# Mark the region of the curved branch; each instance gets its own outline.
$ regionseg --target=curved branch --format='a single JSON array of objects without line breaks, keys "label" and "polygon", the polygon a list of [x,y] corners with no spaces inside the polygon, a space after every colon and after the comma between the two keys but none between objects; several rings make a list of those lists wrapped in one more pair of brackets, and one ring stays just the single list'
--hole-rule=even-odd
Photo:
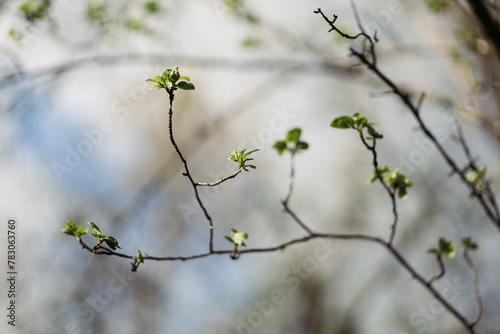
[{"label": "curved branch", "polygon": [[436,275],[431,278],[428,282],[428,284],[432,284],[435,281],[441,278],[445,275],[445,268],[443,260],[441,254],[437,253],[439,254],[436,254],[436,259],[438,263],[440,270],[439,274]]},{"label": "curved branch", "polygon": [[295,222],[310,235],[313,235],[314,233],[295,213],[295,212],[290,209],[289,205],[289,201],[293,193],[294,186],[295,180],[295,169],[294,165],[295,151],[290,153],[291,158],[290,167],[290,176],[289,187],[288,192],[284,200],[282,201],[283,209],[286,213],[290,215]]},{"label": "curved branch", "polygon": [[469,250],[466,246],[464,249],[463,256],[468,266],[469,271],[474,283],[474,289],[476,298],[477,310],[477,314],[476,318],[472,321],[471,325],[474,326],[478,323],[482,316],[483,312],[482,302],[479,290],[478,275],[477,270],[469,254]]},{"label": "curved branch", "polygon": [[[469,333],[474,333],[474,328],[475,323],[469,323],[465,317],[456,309],[420,274],[413,268],[400,252],[382,238],[363,234],[313,233],[303,237],[290,240],[273,247],[261,248],[254,248],[238,250],[239,255],[243,254],[256,253],[273,252],[285,249],[295,244],[303,243],[312,239],[321,238],[339,240],[353,240],[374,242],[384,247],[404,269],[437,299],[443,306],[447,310],[465,327],[469,329]],[[209,252],[188,256],[161,257],[149,256],[144,256],[143,260],[168,261],[183,261],[197,259],[215,255],[234,254],[234,249],[216,250]],[[112,255],[124,258],[132,259],[134,257],[124,254],[115,252],[105,247],[101,246],[92,254],[105,255]],[[82,247],[92,252],[91,248],[81,241]]]},{"label": "curved branch", "polygon": [[378,157],[376,150],[376,138],[373,139],[373,145],[369,145],[364,137],[363,132],[359,129],[359,134],[362,142],[367,149],[371,151],[373,159],[372,162],[377,178],[391,199],[393,215],[394,218],[391,227],[391,233],[388,242],[389,246],[393,243],[395,236],[399,217],[397,208],[397,204],[395,190],[391,188],[385,183],[381,174],[379,170]]},{"label": "curved branch", "polygon": [[194,181],[192,176],[190,173],[186,159],[183,156],[181,152],[174,139],[173,132],[173,110],[174,92],[171,90],[166,90],[169,94],[169,104],[168,117],[169,137],[172,144],[183,164],[185,171],[183,175],[187,176],[190,181],[194,191],[196,199],[205,216],[209,223],[209,252],[212,253],[213,251],[213,234],[214,227],[212,219],[202,201],[199,195],[196,182]]},{"label": "curved branch", "polygon": [[236,172],[221,179],[217,181],[210,183],[204,183],[198,182],[194,184],[197,186],[215,186],[220,184],[223,182],[233,178],[237,176],[243,169],[244,168],[239,168]]}]

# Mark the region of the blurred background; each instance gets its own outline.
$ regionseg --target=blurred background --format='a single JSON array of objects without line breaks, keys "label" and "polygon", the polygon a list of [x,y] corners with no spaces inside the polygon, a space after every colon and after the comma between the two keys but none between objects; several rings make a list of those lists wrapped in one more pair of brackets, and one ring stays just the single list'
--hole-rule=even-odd
[{"label": "blurred background", "polygon": [[[330,128],[333,118],[358,112],[377,124],[385,139],[378,142],[379,163],[400,169],[414,184],[407,199],[399,201],[400,222],[395,244],[415,268],[428,279],[440,271],[434,257],[426,253],[441,237],[458,242],[468,235],[480,244],[472,256],[479,273],[484,312],[477,333],[500,333],[498,277],[499,232],[456,177],[448,177],[449,169],[439,154],[418,129],[412,116],[379,80],[349,56],[349,47],[360,43],[340,39],[314,10],[320,7],[328,17],[338,15],[338,27],[351,34],[359,32],[349,0],[267,1],[254,0],[132,1],[0,0],[0,110],[1,258],[7,259],[7,219],[14,216],[17,223],[17,319],[15,329],[5,323],[6,266],[2,265],[2,333],[368,333],[465,333],[462,326],[380,246],[357,241],[309,241],[275,253],[245,254],[235,262],[226,255],[181,262],[146,262],[133,274],[127,259],[89,254],[72,238],[60,232],[66,221],[95,222],[103,232],[117,238],[124,254],[136,255],[136,249],[153,256],[189,256],[208,250],[208,225],[196,202],[179,160],[168,139],[168,95],[163,91],[150,89],[145,80],[176,66],[195,83],[196,91],[178,91],[174,106],[174,134],[197,182],[212,182],[236,170],[237,165],[227,160],[233,149],[260,149],[254,155],[256,169],[240,175],[216,188],[200,188],[201,196],[215,222],[215,249],[229,249],[232,245],[222,237],[233,228],[249,232],[248,247],[270,247],[305,234],[283,211],[280,203],[288,191],[290,160],[271,147],[292,128],[299,127],[310,148],[296,157],[296,185],[290,206],[314,231],[368,234],[388,238],[392,221],[391,202],[380,185],[366,185],[372,171],[371,157],[354,132]],[[377,30],[379,67],[417,99],[422,90],[428,94],[422,109],[422,117],[461,166],[468,162],[456,139],[456,119],[460,120],[473,155],[488,168],[488,176],[497,192],[499,177],[499,55],[466,1],[357,0],[357,5],[364,27],[371,35]],[[459,248],[455,259],[445,259],[447,274],[434,285],[470,320],[477,314],[473,284]],[[497,1],[485,1],[494,19],[498,14]],[[83,240],[92,246],[92,238],[84,235]]]}]

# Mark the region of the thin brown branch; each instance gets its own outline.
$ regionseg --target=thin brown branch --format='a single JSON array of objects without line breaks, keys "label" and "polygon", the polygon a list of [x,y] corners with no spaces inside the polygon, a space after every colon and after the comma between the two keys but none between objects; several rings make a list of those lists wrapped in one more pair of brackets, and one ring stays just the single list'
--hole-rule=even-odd
[{"label": "thin brown branch", "polygon": [[344,38],[349,39],[357,39],[358,37],[366,35],[366,34],[362,32],[352,36],[345,33],[340,30],[334,25],[338,17],[338,16],[334,14],[333,16],[333,20],[328,19],[328,17],[324,14],[320,8],[316,9],[318,10],[312,11],[316,14],[321,14],[327,23],[328,22],[331,28],[328,32],[335,31],[339,34]]},{"label": "thin brown branch", "polygon": [[282,202],[284,210],[284,211],[291,216],[294,221],[303,229],[310,235],[314,234],[314,233],[298,216],[293,212],[285,201]]},{"label": "thin brown branch", "polygon": [[408,93],[407,93],[400,88],[390,79],[376,66],[361,53],[352,48],[351,49],[351,53],[356,57],[370,70],[393,91],[393,92],[407,107],[414,116],[421,129],[427,137],[431,140],[455,175],[456,173],[462,182],[467,185],[483,209],[484,212],[493,224],[500,228],[500,217],[496,215],[495,207],[491,208],[487,203],[491,203],[491,198],[485,198],[485,194],[474,192],[474,184],[468,181],[465,173],[457,164],[444,148],[424,122],[420,115],[419,108],[415,105],[413,103]]},{"label": "thin brown branch", "polygon": [[294,186],[295,180],[295,169],[294,164],[295,156],[295,152],[292,151],[290,154],[290,174],[289,187],[288,192],[284,200],[282,201],[283,209],[286,213],[290,215],[295,222],[310,235],[314,234],[314,233],[295,213],[295,212],[290,209],[289,205],[289,201],[293,193]]},{"label": "thin brown branch", "polygon": [[483,312],[483,309],[482,302],[479,290],[478,275],[477,270],[469,254],[469,250],[466,246],[464,249],[463,256],[468,266],[469,271],[474,284],[474,289],[476,298],[477,310],[477,314],[476,318],[472,321],[471,326],[475,326],[480,320],[482,316]]},{"label": "thin brown branch", "polygon": [[436,275],[431,278],[428,282],[428,284],[432,284],[435,281],[441,278],[445,275],[445,267],[441,254],[437,253],[439,254],[436,254],[436,259],[438,263],[440,270],[440,272]]},{"label": "thin brown branch", "polygon": [[397,204],[395,190],[388,186],[384,181],[379,169],[378,159],[378,155],[376,149],[376,138],[373,139],[373,145],[369,145],[364,137],[363,133],[360,129],[359,133],[361,140],[364,145],[372,154],[372,164],[378,180],[383,187],[391,199],[393,215],[393,222],[391,226],[391,231],[388,243],[390,246],[393,243],[395,236],[399,217],[397,208]]},{"label": "thin brown branch", "polygon": [[[350,240],[367,241],[377,243],[385,248],[405,270],[436,298],[443,306],[447,310],[465,327],[469,329],[469,333],[474,333],[474,324],[470,324],[462,314],[457,310],[420,274],[412,267],[399,251],[390,244],[379,237],[362,234],[314,233],[303,237],[290,240],[273,247],[261,248],[251,248],[242,250],[238,250],[239,257],[241,254],[258,253],[273,252],[283,250],[293,245],[306,242],[313,239],[321,238],[337,240]],[[234,256],[234,249],[216,250],[209,252],[188,256],[161,257],[149,256],[144,256],[143,260],[166,261],[184,261],[197,259],[207,257],[214,255],[222,255],[227,254]],[[99,255],[112,255],[124,258],[132,259],[134,257],[124,254],[115,252],[105,247],[101,246],[98,250],[92,253]],[[92,252],[91,248],[81,241],[82,247]]]},{"label": "thin brown branch", "polygon": [[[498,206],[495,195],[491,188],[490,182],[484,177],[482,176],[483,184],[481,185],[482,189],[477,189],[478,186],[476,182],[471,182],[471,194],[481,193],[485,195],[488,200],[490,204],[494,211],[495,216],[497,220],[500,220],[500,215]],[[465,138],[462,126],[458,119],[456,119],[457,135],[458,139],[468,161],[468,165],[463,170],[464,173],[469,169],[473,168],[477,170],[477,167],[475,166],[476,160],[472,155],[468,144]]]},{"label": "thin brown branch", "polygon": [[242,170],[243,172],[243,168],[239,168],[236,172],[221,179],[217,181],[210,183],[204,183],[198,182],[194,184],[197,186],[216,186],[224,182],[237,176]]},{"label": "thin brown branch", "polygon": [[182,162],[185,170],[185,174],[184,172],[183,175],[187,176],[190,181],[194,191],[196,199],[205,216],[208,221],[209,225],[209,252],[213,252],[213,243],[214,227],[212,219],[202,201],[199,195],[196,183],[193,178],[189,170],[188,165],[186,160],[183,156],[180,150],[175,141],[173,133],[173,109],[174,93],[171,89],[170,91],[166,90],[169,94],[169,103],[168,120],[169,134],[170,140],[174,148]]},{"label": "thin brown branch", "polygon": [[287,194],[284,201],[283,202],[283,206],[286,208],[291,197],[293,192],[295,178],[295,174],[294,159],[295,155],[294,152],[291,152],[290,157],[290,177],[288,193]]},{"label": "thin brown branch", "polygon": [[388,244],[381,241],[381,242],[385,247],[396,259],[412,276],[415,279],[420,283],[453,315],[471,334],[475,333],[473,327],[475,326],[468,322],[464,315],[463,315],[447,301],[444,298],[431,284],[431,283],[426,281],[423,276],[418,273],[402,256],[393,246]]}]

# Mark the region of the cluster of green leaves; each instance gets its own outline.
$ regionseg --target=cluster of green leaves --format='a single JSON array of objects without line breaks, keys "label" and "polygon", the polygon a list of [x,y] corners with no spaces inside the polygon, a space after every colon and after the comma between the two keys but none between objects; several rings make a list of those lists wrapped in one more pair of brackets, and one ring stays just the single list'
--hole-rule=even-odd
[{"label": "cluster of green leaves", "polygon": [[[456,245],[454,241],[448,241],[444,238],[440,238],[436,247],[432,248],[427,251],[429,253],[436,254],[446,258],[451,258],[455,257],[456,253]],[[464,248],[468,250],[478,250],[478,244],[469,237],[464,237],[466,238],[462,238],[461,243]]]},{"label": "cluster of green leaves", "polygon": [[[79,241],[83,235],[87,234],[98,239],[96,243],[93,248],[94,252],[104,241],[112,250],[116,250],[118,248],[122,248],[118,245],[118,241],[112,236],[107,236],[101,233],[101,232],[97,225],[92,222],[86,222],[91,226],[85,229],[81,226],[78,226],[74,221],[68,221],[65,226],[62,230],[63,233],[76,237]],[[94,233],[89,233],[92,231]]]},{"label": "cluster of green leaves", "polygon": [[[101,232],[97,225],[92,222],[86,222],[91,226],[91,231],[92,229],[93,233],[89,233],[89,235],[98,238],[98,243],[97,241],[96,245],[100,244],[99,245],[103,242],[105,242],[112,250],[116,250],[116,248],[122,248],[118,245],[118,241],[115,238],[111,236],[107,236],[101,233]],[[96,248],[98,247],[94,247],[94,251]]]},{"label": "cluster of green leaves", "polygon": [[179,70],[177,66],[173,69],[166,69],[161,76],[157,76],[152,79],[147,79],[146,82],[151,81],[157,84],[149,89],[160,88],[164,88],[170,95],[174,91],[178,89],[187,90],[194,90],[195,86],[189,82],[190,78],[186,76],[180,76]]},{"label": "cluster of green leaves", "polygon": [[448,241],[444,238],[440,238],[437,246],[428,250],[427,252],[430,253],[436,254],[446,258],[451,258],[455,257],[456,251],[456,246],[454,241]]},{"label": "cluster of green leaves", "polygon": [[144,263],[144,259],[141,251],[137,249],[138,255],[137,257],[133,257],[133,259],[134,259],[136,263]]},{"label": "cluster of green leaves", "polygon": [[245,243],[245,242],[248,238],[248,234],[246,232],[242,231],[241,232],[234,229],[231,229],[231,233],[232,235],[231,237],[224,235],[222,236],[232,243],[235,247],[240,246],[246,246]]},{"label": "cluster of green leaves", "polygon": [[469,250],[477,250],[479,247],[477,243],[473,241],[472,241],[471,237],[463,237],[461,241],[463,247]]},{"label": "cluster of green leaves", "polygon": [[436,13],[440,13],[444,11],[448,8],[448,5],[446,1],[444,0],[425,0],[426,5],[427,5],[430,10]]},{"label": "cluster of green leaves", "polygon": [[308,143],[304,142],[300,140],[301,134],[301,128],[293,128],[285,135],[285,140],[278,141],[277,140],[273,146],[277,150],[279,155],[282,155],[285,151],[289,151],[293,156],[297,152],[301,150],[305,150],[309,147]]},{"label": "cluster of green leaves", "polygon": [[255,165],[249,165],[245,164],[249,161],[254,160],[253,158],[248,158],[249,155],[259,150],[260,149],[256,149],[251,151],[247,153],[245,153],[246,149],[239,151],[233,150],[233,151],[228,159],[229,160],[233,161],[238,163],[240,169],[242,169],[248,172],[247,167],[249,167],[253,169],[257,169]]},{"label": "cluster of green leaves", "polygon": [[78,226],[75,222],[71,221],[67,221],[66,224],[65,228],[62,229],[62,232],[68,235],[73,236],[80,240],[81,236],[82,236],[88,233],[89,229],[86,229],[81,226]]},{"label": "cluster of green leaves", "polygon": [[331,123],[331,127],[341,129],[352,129],[356,130],[361,133],[364,128],[367,128],[368,133],[371,137],[366,138],[369,139],[382,139],[383,135],[379,133],[375,130],[373,126],[377,124],[376,122],[368,122],[366,118],[362,116],[358,113],[355,113],[352,117],[348,116],[341,116],[334,119]]},{"label": "cluster of green leaves", "polygon": [[[398,193],[398,197],[401,198],[406,199],[407,195],[407,188],[413,187],[413,184],[407,177],[400,173],[398,168],[391,172],[387,166],[383,166],[378,168],[378,172],[382,178],[383,183],[387,185],[392,189]],[[374,182],[378,179],[377,171],[374,171],[368,181],[369,185]]]},{"label": "cluster of green leaves", "polygon": [[46,18],[48,14],[51,4],[51,0],[29,0],[20,4],[18,9],[22,16],[27,20],[32,22]]}]

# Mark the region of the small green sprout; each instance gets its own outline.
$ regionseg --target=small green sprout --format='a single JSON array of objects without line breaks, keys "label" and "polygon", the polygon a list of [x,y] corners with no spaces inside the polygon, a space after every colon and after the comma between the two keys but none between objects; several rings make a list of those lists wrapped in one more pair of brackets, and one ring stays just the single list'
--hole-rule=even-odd
[{"label": "small green sprout", "polygon": [[463,237],[461,241],[463,247],[469,250],[477,250],[479,247],[477,243],[472,241],[473,240],[469,237]]},{"label": "small green sprout", "polygon": [[133,257],[134,261],[134,262],[131,263],[132,267],[132,272],[136,272],[138,267],[141,263],[144,263],[144,259],[142,254],[140,250],[137,250],[138,254],[138,256],[137,257]]},{"label": "small green sprout", "polygon": [[426,252],[436,254],[447,258],[451,258],[455,257],[455,254],[456,246],[454,241],[448,241],[443,238],[440,238],[437,246],[429,250]]},{"label": "small green sprout", "polygon": [[230,241],[235,247],[240,246],[246,246],[245,243],[245,242],[248,238],[248,234],[246,232],[242,231],[240,232],[234,229],[231,229],[232,238],[225,235],[223,235],[223,237]]},{"label": "small green sprout", "polygon": [[253,169],[257,169],[255,165],[247,165],[245,164],[249,161],[254,160],[253,158],[248,158],[249,155],[259,150],[260,149],[256,149],[251,151],[247,153],[245,153],[246,149],[239,151],[234,150],[228,159],[229,160],[239,163],[238,164],[240,169],[242,169],[248,172],[247,167],[249,167]]},{"label": "small green sprout", "polygon": [[62,229],[62,232],[68,235],[73,236],[80,240],[81,236],[87,234],[89,230],[77,225],[75,222],[71,221],[67,221],[66,224],[65,228]]},{"label": "small green sprout", "polygon": [[[400,198],[406,199],[407,195],[407,188],[413,187],[413,183],[405,176],[398,171],[400,170],[396,168],[392,173],[387,166],[378,167],[378,171],[381,176],[384,183],[389,185],[389,187],[395,191],[397,190],[399,199]],[[369,185],[374,182],[378,179],[377,171],[374,171],[368,181]]]},{"label": "small green sprout", "polygon": [[137,250],[138,254],[138,256],[137,257],[133,257],[134,260],[138,263],[144,263],[144,259],[142,254],[140,250]]},{"label": "small green sprout", "polygon": [[301,128],[294,128],[289,130],[285,137],[285,140],[276,141],[273,147],[277,150],[279,155],[282,155],[285,151],[289,151],[293,155],[299,151],[308,149],[309,147],[308,143],[300,140],[301,132]]},{"label": "small green sprout", "polygon": [[90,226],[94,233],[89,233],[89,235],[94,237],[98,239],[98,240],[95,245],[94,243],[93,250],[95,251],[99,248],[102,243],[105,242],[113,251],[117,249],[118,248],[122,248],[118,245],[118,241],[113,237],[102,234],[98,226],[92,222],[87,222]]},{"label": "small green sprout", "polygon": [[383,135],[377,132],[373,127],[378,123],[374,122],[368,122],[366,118],[362,116],[361,117],[359,113],[355,113],[352,117],[348,116],[341,116],[333,120],[330,127],[341,129],[350,129],[348,128],[354,129],[361,133],[363,128],[367,129],[368,133],[371,137],[366,138],[369,139],[382,139]]},{"label": "small green sprout", "polygon": [[149,89],[160,88],[166,89],[168,93],[171,94],[177,89],[188,90],[194,90],[195,86],[189,82],[190,78],[186,76],[180,76],[179,71],[177,66],[173,69],[166,69],[161,76],[157,76],[152,79],[147,79],[146,82],[151,81],[157,84]]}]

